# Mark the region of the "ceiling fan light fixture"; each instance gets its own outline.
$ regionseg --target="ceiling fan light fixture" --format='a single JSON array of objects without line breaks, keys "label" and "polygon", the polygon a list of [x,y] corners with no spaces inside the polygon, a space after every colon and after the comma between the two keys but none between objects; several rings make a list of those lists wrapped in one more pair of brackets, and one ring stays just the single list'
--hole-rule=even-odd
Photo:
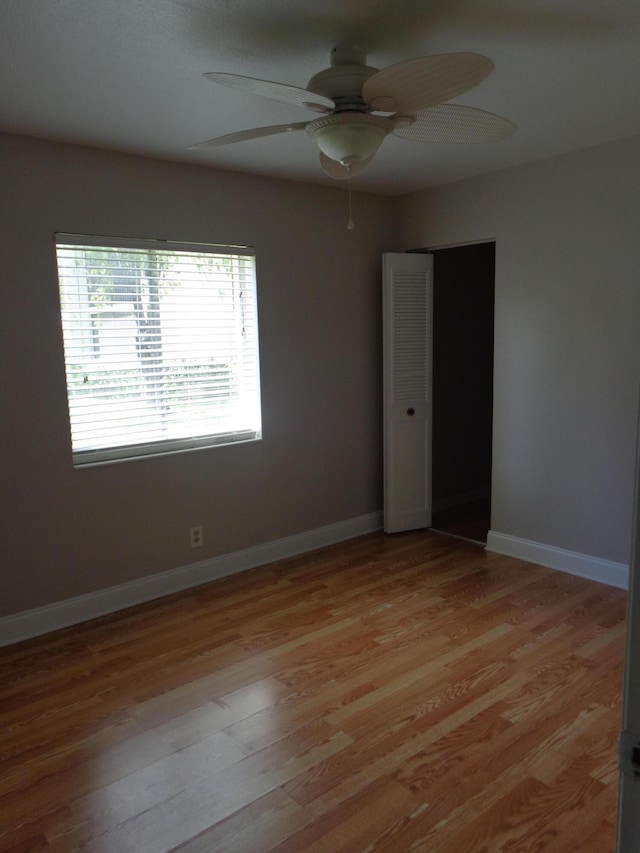
[{"label": "ceiling fan light fixture", "polygon": [[362,113],[343,112],[321,118],[307,124],[307,132],[314,140],[320,151],[332,160],[347,166],[370,160],[374,155],[385,137],[392,128],[392,123],[389,119]]},{"label": "ceiling fan light fixture", "polygon": [[447,102],[479,84],[494,68],[493,62],[485,56],[470,52],[433,55],[397,63],[380,70],[366,64],[365,50],[343,42],[331,52],[331,66],[316,73],[305,88],[224,72],[208,72],[204,76],[213,82],[250,94],[305,108],[323,114],[315,120],[255,128],[215,137],[191,148],[209,148],[305,129],[318,148],[321,168],[330,178],[349,181],[367,168],[387,134],[392,134],[399,138],[424,143],[492,142],[508,138],[517,128],[512,122],[486,111]]}]

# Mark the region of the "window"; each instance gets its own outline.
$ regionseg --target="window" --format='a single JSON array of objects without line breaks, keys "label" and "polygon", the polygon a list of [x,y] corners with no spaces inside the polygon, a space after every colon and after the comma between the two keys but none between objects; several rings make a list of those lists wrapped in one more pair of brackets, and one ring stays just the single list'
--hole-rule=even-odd
[{"label": "window", "polygon": [[252,248],[102,238],[56,234],[56,244],[73,460],[75,466],[261,438],[261,422],[255,263]]}]

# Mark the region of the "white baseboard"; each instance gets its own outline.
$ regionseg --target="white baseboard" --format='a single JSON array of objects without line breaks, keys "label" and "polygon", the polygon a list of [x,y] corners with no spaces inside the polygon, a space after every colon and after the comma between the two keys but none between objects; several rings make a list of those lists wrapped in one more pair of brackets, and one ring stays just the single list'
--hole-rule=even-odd
[{"label": "white baseboard", "polygon": [[0,619],[0,647],[37,636],[224,577],[279,560],[307,552],[381,529],[382,525],[382,513],[373,513],[322,527],[239,551],[205,560],[108,588],[9,616]]},{"label": "white baseboard", "polygon": [[629,589],[629,565],[605,560],[489,530],[486,550],[534,563],[622,589]]}]

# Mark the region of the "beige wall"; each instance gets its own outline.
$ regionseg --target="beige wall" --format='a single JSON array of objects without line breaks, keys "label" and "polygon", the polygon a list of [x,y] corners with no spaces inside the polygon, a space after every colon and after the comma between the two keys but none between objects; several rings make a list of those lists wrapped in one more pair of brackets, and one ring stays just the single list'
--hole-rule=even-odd
[{"label": "beige wall", "polygon": [[[346,231],[347,201],[346,190],[276,181],[5,135],[2,139],[0,252],[2,305],[0,315],[2,530],[0,582],[0,616],[38,606],[375,511],[381,507],[380,253],[394,248],[391,200],[356,194],[354,200],[355,232]],[[207,450],[76,471],[71,465],[53,235],[57,231],[255,245],[258,271],[264,440],[255,444]],[[189,547],[188,528],[195,522],[204,524],[205,547],[195,552]]]},{"label": "beige wall", "polygon": [[[347,232],[345,189],[307,186],[8,136],[0,138],[0,230],[2,309],[0,313],[0,458],[2,479],[0,617],[191,563],[213,557],[381,509],[380,252],[496,239],[496,340],[494,424],[493,531],[623,564],[629,560],[640,345],[640,141],[632,139],[394,200],[356,194],[356,231]],[[71,467],[53,236],[58,231],[252,244],[257,250],[263,393],[264,441],[251,445],[215,449],[75,471]],[[188,527],[203,523],[206,547],[196,553],[188,547]]]},{"label": "beige wall", "polygon": [[398,217],[406,248],[447,245],[486,239],[496,239],[496,283],[492,529],[497,532],[623,564],[629,562],[640,350],[640,138],[631,139],[398,199]]}]

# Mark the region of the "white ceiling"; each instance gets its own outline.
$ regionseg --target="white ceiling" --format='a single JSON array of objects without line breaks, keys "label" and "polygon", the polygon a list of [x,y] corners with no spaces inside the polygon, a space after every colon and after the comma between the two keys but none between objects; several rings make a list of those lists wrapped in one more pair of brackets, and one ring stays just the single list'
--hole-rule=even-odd
[{"label": "white ceiling", "polygon": [[320,169],[314,142],[304,133],[278,135],[210,150],[188,151],[188,145],[219,135],[254,127],[314,119],[312,112],[216,86],[201,76],[208,71],[227,71],[305,87],[313,74],[329,65],[329,52],[336,44],[357,43],[366,49],[368,64],[379,68],[422,55],[472,50],[494,59],[496,69],[483,83],[455,101],[503,115],[518,124],[516,135],[501,143],[470,145],[423,144],[388,136],[368,170],[354,181],[354,189],[396,195],[640,133],[640,2],[634,0],[438,0],[0,0],[0,122],[6,131],[307,182],[333,183]]}]

